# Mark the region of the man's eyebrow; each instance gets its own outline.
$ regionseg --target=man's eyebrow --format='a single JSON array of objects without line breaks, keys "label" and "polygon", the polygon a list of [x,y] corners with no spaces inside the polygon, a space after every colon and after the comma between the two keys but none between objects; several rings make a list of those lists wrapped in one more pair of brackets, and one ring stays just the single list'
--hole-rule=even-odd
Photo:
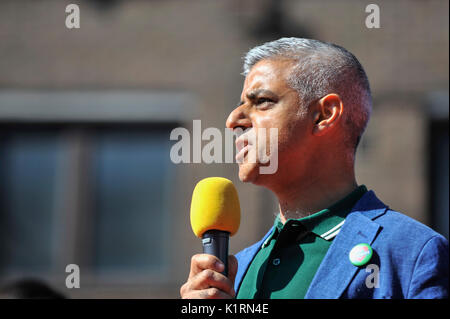
[{"label": "man's eyebrow", "polygon": [[[247,93],[246,96],[249,100],[254,100],[259,97],[257,96],[263,95],[267,95],[273,98],[276,98],[277,96],[275,93],[269,90],[265,89],[257,89]],[[237,105],[237,108],[245,103],[244,101],[240,101]]]},{"label": "man's eyebrow", "polygon": [[256,98],[261,95],[268,95],[274,97],[278,96],[273,92],[267,89],[257,89],[252,91],[251,91],[246,94],[246,97],[251,100]]}]

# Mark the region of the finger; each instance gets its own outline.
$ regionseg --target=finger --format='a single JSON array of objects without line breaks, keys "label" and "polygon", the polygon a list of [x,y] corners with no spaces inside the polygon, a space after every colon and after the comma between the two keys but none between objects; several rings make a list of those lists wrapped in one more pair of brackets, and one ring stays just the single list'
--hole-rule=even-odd
[{"label": "finger", "polygon": [[206,254],[197,254],[192,257],[191,262],[191,266],[190,270],[189,279],[193,277],[202,271],[206,269],[210,269],[218,272],[222,272],[224,269],[224,264],[216,257],[212,255]]},{"label": "finger", "polygon": [[233,284],[230,279],[224,276],[223,274],[207,269],[198,274],[186,282],[180,289],[180,296],[184,299],[200,298],[202,299],[231,298],[235,298],[235,293],[233,288]]},{"label": "finger", "polygon": [[189,280],[189,290],[202,290],[212,288],[217,288],[228,294],[232,297],[236,296],[235,295],[233,284],[231,280],[222,274],[217,272],[210,269],[206,269]]},{"label": "finger", "polygon": [[231,299],[232,297],[219,289],[215,288],[207,288],[209,289],[199,290],[195,290],[188,293],[183,296],[183,299]]}]

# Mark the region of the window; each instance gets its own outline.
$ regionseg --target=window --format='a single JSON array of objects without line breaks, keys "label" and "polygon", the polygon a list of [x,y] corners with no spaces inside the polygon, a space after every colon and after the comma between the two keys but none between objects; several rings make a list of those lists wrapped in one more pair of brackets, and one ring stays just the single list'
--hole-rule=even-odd
[{"label": "window", "polygon": [[170,130],[160,130],[152,132],[119,132],[115,130],[97,132],[93,142],[93,157],[92,162],[95,179],[92,192],[94,198],[96,217],[94,236],[95,250],[95,269],[100,272],[105,272],[117,270],[130,270],[144,272],[152,268],[163,266],[164,255],[161,243],[166,227],[166,217],[169,212],[164,208],[165,186],[170,170],[168,156],[170,149],[169,138]]},{"label": "window", "polygon": [[0,172],[1,194],[0,225],[0,271],[5,272],[19,271],[25,273],[30,271],[47,272],[51,271],[54,249],[53,250],[55,221],[55,200],[58,196],[57,183],[57,167],[62,158],[62,147],[58,132],[34,131],[23,131],[15,131],[15,132],[3,137],[0,146]]},{"label": "window", "polygon": [[185,93],[126,93],[122,92],[102,93],[76,93],[0,92],[0,239],[0,280],[13,277],[34,276],[48,278],[65,276],[65,265],[72,263],[78,264],[85,278],[91,278],[93,283],[133,283],[155,277],[164,278],[168,260],[165,251],[170,240],[168,228],[172,219],[169,196],[169,185],[173,185],[175,165],[169,159],[171,143],[169,138],[171,130],[181,122],[189,104]]}]

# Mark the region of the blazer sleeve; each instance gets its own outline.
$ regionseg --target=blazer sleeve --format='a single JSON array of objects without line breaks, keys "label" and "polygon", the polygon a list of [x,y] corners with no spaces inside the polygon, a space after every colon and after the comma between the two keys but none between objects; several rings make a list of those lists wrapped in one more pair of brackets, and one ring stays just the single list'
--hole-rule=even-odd
[{"label": "blazer sleeve", "polygon": [[419,254],[415,264],[407,296],[408,299],[435,299],[448,298],[449,262],[449,250],[448,241],[440,235],[436,235],[427,241]]}]

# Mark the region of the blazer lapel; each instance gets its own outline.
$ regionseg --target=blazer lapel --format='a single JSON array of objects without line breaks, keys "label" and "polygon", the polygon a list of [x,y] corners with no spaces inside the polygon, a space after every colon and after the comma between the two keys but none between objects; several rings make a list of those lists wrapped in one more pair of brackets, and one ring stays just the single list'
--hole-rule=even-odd
[{"label": "blazer lapel", "polygon": [[245,249],[237,254],[236,257],[239,263],[237,273],[235,279],[234,288],[237,294],[238,291],[243,278],[246,273],[249,266],[265,241],[273,232],[273,226],[265,235],[260,241]]},{"label": "blazer lapel", "polygon": [[372,244],[380,228],[378,224],[372,220],[384,213],[387,207],[375,197],[374,193],[371,191],[364,195],[362,199],[356,204],[352,211],[347,217],[345,222],[338,236],[335,238],[315,275],[305,296],[305,299],[336,299],[340,297],[351,281],[359,268],[351,263],[349,259],[349,251],[356,245],[362,243]]}]

